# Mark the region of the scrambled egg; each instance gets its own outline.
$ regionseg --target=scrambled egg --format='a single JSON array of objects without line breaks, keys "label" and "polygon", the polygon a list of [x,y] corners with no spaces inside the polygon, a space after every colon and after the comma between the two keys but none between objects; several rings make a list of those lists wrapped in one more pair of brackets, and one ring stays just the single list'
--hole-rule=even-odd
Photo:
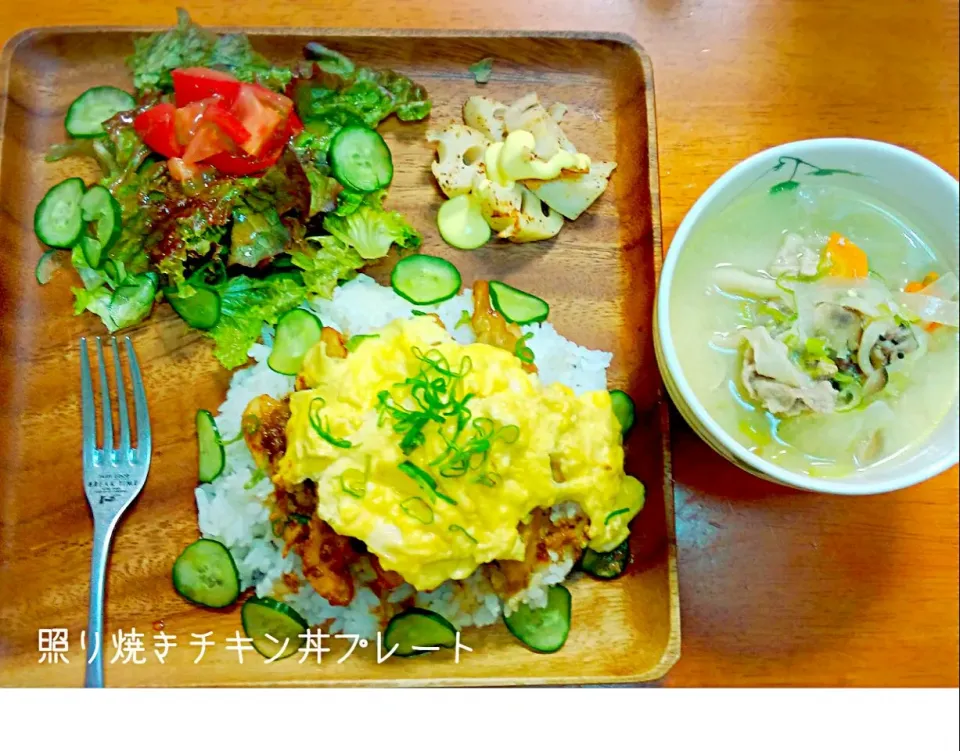
[{"label": "scrambled egg", "polygon": [[317,515],[340,534],[361,539],[385,569],[395,571],[419,590],[431,590],[447,579],[465,579],[481,564],[494,560],[524,560],[524,545],[517,526],[536,508],[573,500],[590,518],[590,547],[604,552],[618,546],[629,534],[628,524],[644,504],[643,485],[624,473],[621,433],[607,390],[579,395],[559,383],[544,387],[536,376],[525,371],[515,354],[484,344],[460,345],[430,316],[395,321],[364,340],[345,358],[330,356],[323,341],[307,354],[301,375],[305,388],[291,395],[286,452],[278,467],[279,479],[290,486],[310,479],[317,485]]}]

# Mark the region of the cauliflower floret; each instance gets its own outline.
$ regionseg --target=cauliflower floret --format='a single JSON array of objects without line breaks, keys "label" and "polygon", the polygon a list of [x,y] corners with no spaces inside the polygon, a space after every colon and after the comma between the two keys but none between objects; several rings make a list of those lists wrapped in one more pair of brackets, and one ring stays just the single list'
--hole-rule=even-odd
[{"label": "cauliflower floret", "polygon": [[487,97],[478,95],[470,97],[463,106],[463,119],[467,125],[481,132],[489,139],[493,141],[502,141],[505,134],[504,116],[508,107],[503,103]]},{"label": "cauliflower floret", "polygon": [[440,131],[433,131],[427,134],[427,140],[436,144],[437,158],[432,165],[432,171],[437,180],[442,191],[450,198],[470,192],[476,177],[485,175],[483,156],[490,141],[479,131],[465,125],[453,124]]}]

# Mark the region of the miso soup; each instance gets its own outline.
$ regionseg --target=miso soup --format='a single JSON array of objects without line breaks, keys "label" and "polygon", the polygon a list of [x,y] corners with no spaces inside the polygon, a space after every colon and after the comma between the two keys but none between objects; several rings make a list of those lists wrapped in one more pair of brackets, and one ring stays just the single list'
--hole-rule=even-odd
[{"label": "miso soup", "polygon": [[749,450],[788,469],[820,476],[841,476],[881,462],[924,439],[947,414],[958,392],[958,282],[956,272],[946,267],[923,237],[896,211],[858,192],[839,186],[802,187],[787,192],[751,191],[699,225],[689,239],[678,263],[671,293],[671,325],[680,365],[698,399],[720,425]]}]

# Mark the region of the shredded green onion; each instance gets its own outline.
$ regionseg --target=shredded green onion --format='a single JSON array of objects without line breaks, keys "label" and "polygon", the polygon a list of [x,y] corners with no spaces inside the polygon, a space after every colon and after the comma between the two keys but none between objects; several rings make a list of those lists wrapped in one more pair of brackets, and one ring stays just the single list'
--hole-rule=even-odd
[{"label": "shredded green onion", "polygon": [[424,524],[431,524],[434,520],[434,513],[431,507],[421,498],[416,496],[412,496],[404,500],[400,505],[401,510],[409,516]]},{"label": "shredded green onion", "polygon": [[379,338],[379,335],[375,334],[368,335],[355,335],[350,337],[345,344],[347,350],[352,353],[366,340]]},{"label": "shredded green onion", "polygon": [[759,314],[768,316],[777,324],[789,323],[796,319],[796,315],[788,315],[775,306],[765,302],[760,302],[756,307]]},{"label": "shredded green onion", "polygon": [[448,527],[449,531],[453,532],[458,531],[465,535],[469,539],[476,544],[478,541],[465,529],[461,525],[453,524]]},{"label": "shredded green onion", "polygon": [[244,415],[241,421],[241,431],[247,435],[254,435],[260,428],[261,424],[259,418],[255,415],[249,413]]},{"label": "shredded green onion", "polygon": [[818,358],[829,358],[829,351],[825,339],[818,337],[811,337],[806,339],[804,347],[807,354],[811,355]]},{"label": "shredded green onion", "polygon": [[862,385],[859,379],[852,375],[841,371],[835,374],[832,379],[833,383],[839,387],[838,403],[837,412],[846,412],[854,410],[862,404],[863,398],[863,390]]},{"label": "shredded green onion", "polygon": [[487,487],[494,487],[503,479],[497,472],[488,472],[480,475],[472,482],[483,485]]},{"label": "shredded green onion", "polygon": [[262,468],[258,468],[255,472],[252,473],[250,478],[244,485],[244,489],[249,490],[255,486],[264,479],[266,478],[266,474]]},{"label": "shredded green onion", "polygon": [[833,264],[832,261],[827,253],[821,253],[817,267],[817,278],[828,274]]},{"label": "shredded green onion", "polygon": [[418,467],[410,461],[405,461],[398,465],[398,468],[416,482],[424,489],[430,491],[435,491],[437,486],[436,481],[426,472]]},{"label": "shredded green onion", "polygon": [[324,423],[317,412],[325,406],[325,400],[321,397],[314,397],[310,403],[308,417],[310,425],[321,438],[337,448],[352,448],[353,444],[349,440],[336,438],[330,433],[329,422]]},{"label": "shredded green onion", "polygon": [[220,446],[227,446],[237,442],[244,438],[244,436],[252,436],[259,430],[261,424],[259,419],[255,414],[243,414],[241,421],[240,430],[237,435],[230,439],[219,439]]},{"label": "shredded green onion", "polygon": [[782,340],[785,345],[791,350],[797,350],[801,349],[799,336],[796,333],[792,332],[785,336]]},{"label": "shredded green onion", "polygon": [[523,362],[527,364],[532,364],[534,361],[534,353],[530,348],[526,346],[525,341],[533,337],[533,332],[529,332],[521,337],[520,337],[515,346],[515,356]]},{"label": "shredded green onion", "polygon": [[456,501],[438,490],[436,482],[428,473],[409,461],[404,461],[397,467],[410,477],[428,493],[431,500],[438,498],[451,505],[457,505]]},{"label": "shredded green onion", "polygon": [[366,494],[366,487],[368,478],[368,474],[355,468],[351,468],[344,471],[339,478],[342,491],[355,498],[363,498]]},{"label": "shredded green onion", "polygon": [[434,491],[434,495],[438,498],[451,505],[458,505],[457,501],[442,493],[438,491]]},{"label": "shredded green onion", "polygon": [[629,512],[631,510],[627,507],[621,508],[611,512],[608,514],[604,521],[604,524],[609,524],[610,520],[618,516]]},{"label": "shredded green onion", "polygon": [[786,286],[785,281],[796,282],[800,282],[799,278],[788,273],[782,273],[775,281],[777,287],[783,291],[793,295],[794,299],[796,299],[796,292],[793,288]]},{"label": "shredded green onion", "polygon": [[[481,471],[495,442],[511,444],[520,439],[520,429],[515,425],[498,426],[494,420],[486,417],[474,418],[468,404],[475,395],[471,393],[462,394],[462,381],[472,370],[472,359],[466,355],[455,368],[439,350],[431,349],[425,352],[414,346],[410,351],[421,364],[419,373],[394,386],[409,391],[408,399],[385,390],[378,393],[378,427],[391,420],[393,431],[401,436],[399,446],[405,456],[409,456],[426,443],[425,431],[432,423],[437,425],[437,435],[446,447],[428,463],[443,478],[461,477],[472,471]],[[457,503],[451,498],[437,492],[436,482],[429,473],[412,462],[404,461],[399,467],[432,494],[431,500],[437,497],[451,504]]]},{"label": "shredded green onion", "polygon": [[409,455],[425,443],[424,430],[432,421],[443,427],[449,417],[455,417],[460,430],[469,419],[470,411],[465,407],[473,395],[458,396],[458,386],[461,380],[473,368],[470,357],[464,357],[455,371],[439,350],[430,350],[426,353],[415,347],[411,350],[423,366],[418,374],[396,385],[400,387],[408,387],[416,407],[411,409],[401,406],[389,391],[381,391],[378,396],[381,426],[388,416],[392,418],[394,431],[403,435],[399,445],[405,455]]},{"label": "shredded green onion", "polygon": [[472,317],[469,311],[465,310],[461,313],[460,317],[454,327],[454,329],[458,329],[465,325],[471,325],[472,321]]},{"label": "shredded green onion", "polygon": [[220,438],[218,441],[220,445],[225,447],[242,440],[245,436],[243,429],[235,436],[233,438],[227,439]]},{"label": "shredded green onion", "polygon": [[309,516],[293,513],[295,514],[290,514],[288,518],[293,521],[300,524],[309,524],[311,520]]},{"label": "shredded green onion", "polygon": [[899,310],[900,312],[894,314],[894,319],[898,326],[903,327],[909,327],[910,325],[919,323],[922,321],[921,317],[904,307],[900,306]]},{"label": "shredded green onion", "polygon": [[834,375],[832,380],[842,386],[858,381],[855,375],[842,371],[840,371]]}]

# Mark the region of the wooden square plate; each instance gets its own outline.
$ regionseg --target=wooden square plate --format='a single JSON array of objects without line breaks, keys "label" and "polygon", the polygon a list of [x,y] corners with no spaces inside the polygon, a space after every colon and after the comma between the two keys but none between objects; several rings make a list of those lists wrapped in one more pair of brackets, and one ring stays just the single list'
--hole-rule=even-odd
[{"label": "wooden square plate", "polygon": [[[225,649],[240,626],[239,605],[226,612],[206,611],[185,603],[171,587],[170,568],[180,550],[198,536],[193,490],[196,483],[195,411],[218,408],[231,376],[213,358],[209,341],[186,327],[167,306],[158,306],[151,320],[132,331],[144,372],[156,449],[147,486],[117,530],[109,572],[105,640],[107,685],[425,685],[590,684],[654,681],[663,676],[679,657],[680,631],[667,418],[652,343],[652,311],[661,258],[653,87],[649,58],[628,38],[580,35],[338,32],[278,30],[246,30],[258,50],[276,62],[297,59],[305,42],[316,38],[367,65],[400,70],[426,86],[433,102],[432,125],[458,120],[464,99],[479,92],[508,101],[535,90],[543,100],[570,106],[562,127],[583,152],[620,163],[605,195],[578,221],[567,225],[555,241],[517,246],[499,242],[472,253],[457,252],[441,242],[434,223],[441,196],[428,169],[433,154],[424,137],[429,123],[402,124],[391,118],[382,128],[397,164],[389,201],[424,234],[424,250],[448,257],[459,266],[466,286],[478,278],[499,278],[549,300],[553,323],[562,334],[584,345],[614,352],[609,386],[628,390],[637,404],[637,420],[628,442],[628,470],[647,485],[646,507],[633,524],[633,562],[625,576],[609,583],[582,578],[573,584],[573,626],[565,648],[550,656],[530,653],[500,625],[464,633],[464,642],[474,650],[456,663],[450,652],[378,663],[374,645],[337,664],[348,644],[334,639],[320,665],[291,658],[265,666],[261,657]],[[44,288],[35,283],[34,268],[41,249],[31,227],[34,208],[49,186],[87,166],[74,159],[45,164],[47,149],[64,138],[63,119],[67,106],[83,90],[97,84],[131,85],[123,61],[145,29],[53,28],[23,32],[6,45],[0,65],[0,408],[0,684],[82,686],[84,660],[79,640],[86,621],[92,524],[81,483],[78,338],[104,333],[96,317],[72,315],[72,273],[60,273]],[[38,629],[68,628],[69,663],[39,662]],[[145,664],[117,661],[109,635],[134,629],[143,636]],[[477,87],[467,66],[488,55],[496,59],[492,82]],[[162,665],[154,653],[154,635],[161,630],[178,640]],[[198,663],[193,635],[207,632],[213,644]],[[369,272],[386,282],[392,260]]]}]

